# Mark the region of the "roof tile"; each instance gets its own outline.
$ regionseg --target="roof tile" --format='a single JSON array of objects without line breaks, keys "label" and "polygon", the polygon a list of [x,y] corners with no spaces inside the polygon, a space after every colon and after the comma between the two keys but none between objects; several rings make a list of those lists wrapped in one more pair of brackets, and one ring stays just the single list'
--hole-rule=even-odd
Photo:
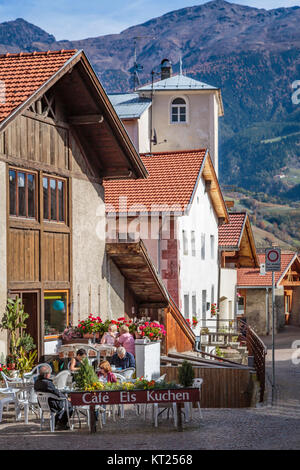
[{"label": "roof tile", "polygon": [[243,226],[247,215],[244,211],[240,213],[229,213],[229,224],[224,224],[219,227],[219,247],[238,247],[239,242]]},{"label": "roof tile", "polygon": [[60,51],[36,52],[31,53],[5,54],[0,55],[0,91],[0,123],[6,118],[19,106],[24,102],[58,71],[77,51],[75,50],[62,50]]},{"label": "roof tile", "polygon": [[[172,206],[176,205],[183,211],[189,203],[206,153],[206,149],[194,150],[172,152],[154,153],[150,155],[141,155],[141,158],[150,176],[143,180],[126,180],[104,181],[105,193],[106,212],[128,212],[133,206],[138,204],[140,208],[149,211],[154,210],[155,205],[160,205],[160,211],[167,210]],[[120,197],[127,197],[127,204],[125,210],[120,207]]]}]

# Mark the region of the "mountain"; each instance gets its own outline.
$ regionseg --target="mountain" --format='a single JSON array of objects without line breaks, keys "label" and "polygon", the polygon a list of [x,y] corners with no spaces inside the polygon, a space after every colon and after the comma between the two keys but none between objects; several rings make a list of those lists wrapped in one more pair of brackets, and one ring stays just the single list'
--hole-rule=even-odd
[{"label": "mountain", "polygon": [[144,67],[139,76],[142,84],[150,81],[152,68],[158,71],[161,60],[166,57],[172,61],[174,73],[178,72],[180,55],[185,73],[194,78],[221,88],[224,104],[225,116],[221,119],[220,146],[220,172],[222,184],[240,186],[248,190],[270,194],[285,198],[297,196],[300,192],[291,190],[300,182],[290,176],[300,169],[300,106],[292,103],[292,83],[300,78],[300,7],[282,8],[267,10],[234,4],[221,0],[215,0],[205,4],[173,11],[139,25],[131,27],[118,34],[100,36],[77,41],[56,41],[53,36],[21,19],[0,24],[0,50],[9,52],[70,48],[84,49],[107,92],[126,91],[132,89],[132,74],[134,62],[134,47],[136,38],[137,62]]}]

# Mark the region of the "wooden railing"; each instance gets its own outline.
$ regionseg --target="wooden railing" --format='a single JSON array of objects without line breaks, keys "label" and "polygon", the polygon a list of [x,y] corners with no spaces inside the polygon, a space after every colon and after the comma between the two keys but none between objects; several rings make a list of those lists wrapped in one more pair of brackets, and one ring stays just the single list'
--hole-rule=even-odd
[{"label": "wooden railing", "polygon": [[165,309],[165,316],[164,321],[166,329],[167,334],[165,340],[165,352],[167,355],[169,351],[185,352],[194,350],[195,340],[195,336],[192,330],[181,313],[175,302],[170,298],[170,302],[168,308]]},{"label": "wooden railing", "polygon": [[240,340],[245,340],[247,347],[249,356],[253,356],[254,360],[254,367],[256,371],[257,377],[260,383],[260,402],[263,402],[264,398],[265,386],[265,362],[267,351],[267,349],[265,345],[259,337],[253,330],[249,325],[247,325],[243,319],[239,320]]}]

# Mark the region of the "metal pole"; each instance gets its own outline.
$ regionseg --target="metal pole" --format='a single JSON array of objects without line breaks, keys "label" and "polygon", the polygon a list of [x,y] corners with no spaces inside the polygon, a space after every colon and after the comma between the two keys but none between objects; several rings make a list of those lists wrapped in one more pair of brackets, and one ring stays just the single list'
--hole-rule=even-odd
[{"label": "metal pole", "polygon": [[272,273],[272,405],[274,405],[275,395],[275,327],[276,329],[275,322],[275,274],[273,270]]}]

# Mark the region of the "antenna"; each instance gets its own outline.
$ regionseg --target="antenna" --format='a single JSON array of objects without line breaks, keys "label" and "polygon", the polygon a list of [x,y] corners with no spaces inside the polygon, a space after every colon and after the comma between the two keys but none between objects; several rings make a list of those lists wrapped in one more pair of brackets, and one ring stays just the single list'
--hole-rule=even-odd
[{"label": "antenna", "polygon": [[134,60],[133,79],[133,85],[134,91],[135,91],[137,87],[141,84],[139,76],[139,71],[140,73],[143,69],[143,66],[137,62],[137,41],[142,39],[147,38],[155,39],[155,37],[153,36],[149,36],[145,35],[147,36],[136,36],[132,39],[134,39]]}]

